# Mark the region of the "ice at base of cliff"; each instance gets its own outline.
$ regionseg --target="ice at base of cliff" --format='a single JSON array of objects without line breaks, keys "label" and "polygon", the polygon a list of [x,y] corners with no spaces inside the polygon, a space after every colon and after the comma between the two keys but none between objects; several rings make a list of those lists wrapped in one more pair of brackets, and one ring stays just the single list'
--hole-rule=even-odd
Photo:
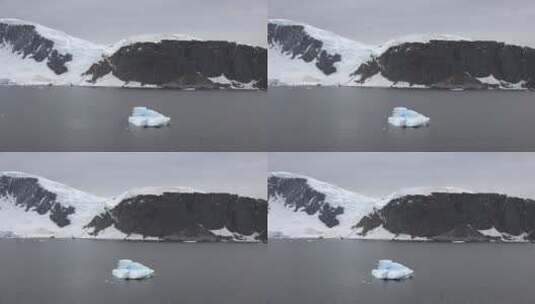
[{"label": "ice at base of cliff", "polygon": [[154,270],[146,266],[128,259],[120,259],[116,269],[113,269],[112,273],[116,278],[123,279],[127,280],[132,279],[136,280],[149,278],[153,276]]},{"label": "ice at base of cliff", "polygon": [[150,109],[146,107],[134,107],[131,115],[128,120],[130,124],[140,127],[159,127],[166,126],[170,123],[170,118],[156,111]]},{"label": "ice at base of cliff", "polygon": [[388,123],[394,126],[399,127],[416,127],[425,126],[429,124],[430,120],[431,119],[413,110],[408,109],[404,107],[395,107],[392,112],[392,115],[388,119]]},{"label": "ice at base of cliff", "polygon": [[373,269],[371,273],[374,277],[378,279],[389,280],[398,280],[407,279],[413,276],[413,270],[399,263],[394,262],[390,260],[379,260],[378,264],[376,269]]}]

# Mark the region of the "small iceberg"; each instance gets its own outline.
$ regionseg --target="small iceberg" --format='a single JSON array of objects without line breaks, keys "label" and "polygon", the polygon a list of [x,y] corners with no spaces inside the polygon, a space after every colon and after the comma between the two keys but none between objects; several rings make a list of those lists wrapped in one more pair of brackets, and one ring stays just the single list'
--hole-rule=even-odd
[{"label": "small iceberg", "polygon": [[116,269],[113,269],[112,273],[116,278],[128,280],[131,279],[137,280],[144,279],[152,277],[154,270],[141,264],[128,259],[120,259]]},{"label": "small iceberg", "polygon": [[404,107],[395,107],[392,112],[392,115],[388,119],[388,123],[394,126],[399,127],[416,127],[425,126],[429,124],[430,118],[423,115],[415,111],[408,109]]},{"label": "small iceberg", "polygon": [[376,278],[386,280],[398,280],[407,279],[413,276],[413,270],[401,264],[394,262],[390,260],[379,260],[377,268],[372,270],[371,274]]},{"label": "small iceberg", "polygon": [[159,127],[166,126],[170,123],[170,118],[156,111],[150,109],[146,107],[134,107],[131,115],[128,120],[130,124],[140,127]]}]

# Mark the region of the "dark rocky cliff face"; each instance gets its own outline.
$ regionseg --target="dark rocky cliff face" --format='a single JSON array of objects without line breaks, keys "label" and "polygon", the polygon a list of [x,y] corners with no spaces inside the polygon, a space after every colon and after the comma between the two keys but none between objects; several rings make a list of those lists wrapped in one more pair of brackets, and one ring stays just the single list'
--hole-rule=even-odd
[{"label": "dark rocky cliff face", "polygon": [[0,45],[4,45],[11,46],[14,53],[20,53],[24,58],[28,57],[31,58],[37,62],[41,62],[45,60],[47,65],[55,74],[59,75],[68,71],[68,70],[65,64],[73,59],[71,54],[63,54],[54,49],[54,42],[41,36],[36,30],[34,25],[17,25],[4,23],[0,22]]},{"label": "dark rocky cliff face", "polygon": [[362,235],[382,225],[387,230],[395,234],[405,234],[415,237],[421,237],[439,241],[487,241],[493,238],[485,236],[478,231],[494,228],[502,234],[513,236],[525,235],[527,240],[535,241],[535,201],[528,199],[524,199],[497,194],[443,193],[434,193],[430,195],[408,195],[390,201],[387,205],[362,219],[355,227],[362,229]]},{"label": "dark rocky cliff face", "polygon": [[299,25],[281,25],[269,22],[268,27],[268,42],[270,46],[276,44],[280,45],[284,53],[291,54],[292,58],[300,58],[306,62],[310,62],[316,59],[316,67],[322,71],[325,75],[329,75],[337,71],[333,64],[342,59],[340,54],[331,54],[322,49],[323,45],[323,42],[312,37],[306,33],[303,26]]},{"label": "dark rocky cliff face", "polygon": [[411,84],[425,85],[430,87],[447,89],[454,88],[481,89],[488,88],[490,85],[482,84],[477,78],[486,77],[492,75],[497,79],[504,82],[504,86],[524,81],[527,88],[535,89],[535,49],[523,47],[492,41],[447,41],[436,40],[426,43],[404,43],[390,48],[378,57],[371,59],[368,63],[361,65],[354,75],[360,75],[359,83],[376,74],[381,73],[386,78],[394,82],[407,82]]},{"label": "dark rocky cliff face", "polygon": [[204,241],[218,241],[223,239],[215,235],[211,231],[225,228],[234,233],[246,236],[257,235],[257,240],[267,241],[267,202],[264,200],[248,198],[230,194],[218,193],[165,193],[161,195],[140,195],[121,201],[118,205],[96,217],[86,226],[97,236],[100,231],[112,226],[125,234],[137,234],[147,237],[156,237],[164,240],[185,241],[189,240]]},{"label": "dark rocky cliff face", "polygon": [[268,195],[269,199],[279,196],[284,197],[286,206],[293,207],[294,211],[303,210],[309,215],[313,215],[317,214],[319,219],[329,228],[333,227],[339,224],[339,220],[335,217],[344,213],[344,208],[339,206],[332,206],[327,202],[325,202],[325,194],[319,192],[310,187],[305,178],[285,178],[274,176],[270,176],[268,180]]},{"label": "dark rocky cliff face", "polygon": [[182,41],[164,40],[158,43],[147,42],[137,43],[122,47],[112,55],[91,66],[85,75],[90,75],[93,82],[109,73],[123,81],[131,81],[171,88],[215,88],[220,87],[211,82],[208,78],[224,75],[230,80],[242,83],[256,82],[256,88],[267,89],[267,50],[263,48],[244,45],[223,41]]},{"label": "dark rocky cliff face", "polygon": [[0,197],[12,197],[14,201],[15,205],[25,208],[26,212],[35,212],[41,215],[48,214],[51,221],[60,227],[68,226],[71,223],[68,217],[76,211],[74,207],[70,206],[64,206],[56,200],[57,195],[41,187],[37,178],[15,177],[2,175],[0,178]]}]

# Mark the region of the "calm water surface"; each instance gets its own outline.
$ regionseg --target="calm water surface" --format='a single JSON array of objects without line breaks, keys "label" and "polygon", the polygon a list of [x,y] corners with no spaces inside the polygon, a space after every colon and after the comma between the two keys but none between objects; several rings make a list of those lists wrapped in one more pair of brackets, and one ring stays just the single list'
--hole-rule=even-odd
[{"label": "calm water surface", "polygon": [[[2,271],[0,271],[0,303],[78,304],[113,303],[145,304],[212,303],[246,304],[255,303],[265,295],[265,281],[263,273],[266,269],[266,244],[194,244],[106,241],[78,240],[5,240],[0,240],[0,260]],[[141,281],[125,281],[114,278],[111,273],[119,258],[131,258],[155,269],[155,277]]]},{"label": "calm water surface", "polygon": [[[274,87],[269,89],[269,148],[273,151],[535,151],[535,137],[533,133],[535,129],[535,92],[523,91],[464,91],[458,92],[437,90],[364,88],[337,88],[322,87],[302,88]],[[402,129],[388,126],[386,120],[395,106],[407,106],[431,118],[430,127],[415,129]]]},{"label": "calm water surface", "polygon": [[[457,244],[330,240],[316,241],[297,241],[271,240],[269,244],[194,244],[77,240],[5,240],[0,240],[0,303],[156,303],[250,304],[299,303],[305,304],[370,303],[398,303],[403,304],[426,303],[450,303],[495,304],[499,303],[532,304],[535,294],[533,286],[535,246],[531,244]],[[403,263],[416,271],[412,279],[399,282],[387,282],[375,279],[369,274],[377,259],[389,258]],[[111,271],[119,258],[130,258],[139,261],[157,270],[154,278],[142,281],[122,281],[112,277]]]},{"label": "calm water surface", "polygon": [[[535,298],[535,289],[532,285],[535,268],[533,261],[535,254],[535,246],[531,244],[458,244],[373,241],[351,241],[330,240],[309,242],[305,241],[274,241],[270,241],[268,257],[275,265],[268,271],[269,277],[270,303],[318,303],[331,304],[344,303],[383,304],[388,303],[405,304],[460,303],[483,304],[507,303],[524,304],[532,303]],[[374,279],[370,273],[377,260],[384,258],[396,260],[412,268],[415,272],[413,279],[402,281],[385,281]]]},{"label": "calm water surface", "polygon": [[[194,151],[264,151],[266,141],[265,118],[266,93],[261,91],[189,91],[142,89],[64,87],[0,87],[0,150],[9,151]],[[159,129],[134,127],[129,125],[127,120],[132,108],[141,105],[145,105],[171,117],[171,126]]]}]

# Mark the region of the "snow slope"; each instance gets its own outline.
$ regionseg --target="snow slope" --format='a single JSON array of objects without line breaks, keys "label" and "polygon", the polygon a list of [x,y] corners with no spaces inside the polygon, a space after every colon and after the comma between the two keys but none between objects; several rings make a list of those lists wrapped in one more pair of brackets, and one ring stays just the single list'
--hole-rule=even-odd
[{"label": "snow slope", "polygon": [[71,224],[64,227],[60,227],[50,220],[48,213],[41,215],[33,211],[28,211],[22,206],[16,206],[13,197],[8,196],[0,197],[0,232],[11,232],[20,237],[88,237],[83,228],[97,214],[103,211],[107,206],[105,198],[98,197],[56,182],[34,175],[18,172],[1,172],[0,176],[5,176],[17,178],[36,178],[41,187],[57,195],[56,201],[64,206],[71,206],[75,208],[75,213],[68,216],[71,222]]},{"label": "snow slope", "polygon": [[[268,230],[269,238],[297,238],[336,238],[359,239],[394,240],[427,241],[427,239],[414,237],[402,234],[393,234],[381,226],[368,232],[365,236],[360,235],[360,228],[354,227],[363,217],[384,206],[395,199],[410,195],[430,195],[434,193],[475,193],[471,191],[455,187],[417,187],[403,189],[381,198],[373,198],[349,191],[334,185],[317,180],[307,176],[284,172],[272,172],[270,176],[285,179],[293,179],[297,178],[306,179],[307,185],[319,192],[325,194],[325,201],[332,206],[339,206],[344,208],[344,213],[338,217],[340,224],[331,228],[327,227],[318,217],[318,214],[309,215],[302,209],[296,210],[294,205],[288,205],[285,197],[280,193],[270,193],[268,200],[269,207],[268,224]],[[512,236],[503,234],[493,229],[478,231],[484,235],[494,237],[500,237],[505,241],[525,241],[522,236]]]},{"label": "snow slope", "polygon": [[[288,86],[312,86],[316,85],[333,86],[391,87],[402,88],[426,88],[421,85],[412,85],[402,82],[393,82],[385,78],[379,73],[361,83],[356,82],[360,77],[351,75],[363,64],[382,54],[391,47],[409,42],[427,43],[432,40],[455,41],[471,41],[471,39],[456,35],[440,34],[411,34],[387,41],[379,45],[370,45],[349,39],[328,31],[317,28],[309,24],[282,19],[270,19],[270,23],[279,26],[302,26],[306,34],[324,43],[322,49],[331,54],[340,54],[342,60],[333,64],[338,71],[327,76],[316,66],[317,60],[306,62],[299,56],[293,58],[289,52],[284,52],[282,46],[277,43],[270,43],[268,50],[268,80],[271,86],[283,85]],[[501,89],[522,89],[522,82],[516,84],[502,83],[491,76],[478,79],[481,83],[492,85],[498,84]]]},{"label": "snow slope", "polygon": [[[157,88],[157,85],[143,84],[133,81],[126,82],[119,79],[110,73],[100,78],[95,82],[90,82],[91,75],[83,75],[92,65],[113,54],[123,47],[141,42],[149,42],[158,43],[164,40],[189,41],[203,41],[203,39],[183,34],[147,34],[132,36],[109,45],[101,45],[71,36],[64,32],[52,29],[36,23],[12,18],[0,18],[0,23],[11,25],[32,25],[40,36],[54,42],[53,49],[57,50],[61,55],[72,54],[72,60],[65,63],[68,71],[59,75],[55,74],[47,65],[47,60],[36,62],[31,55],[25,58],[22,53],[13,51],[13,47],[9,42],[0,40],[0,85],[53,85],[64,86],[68,85],[106,87],[132,87]],[[212,77],[211,81],[237,89],[256,89],[254,81],[247,83],[241,83],[229,80],[223,74],[218,77]]]},{"label": "snow slope", "polygon": [[294,211],[294,207],[286,206],[285,198],[282,195],[278,194],[269,198],[268,230],[271,237],[286,238],[333,238],[348,237],[352,231],[351,227],[357,223],[362,217],[372,212],[374,207],[378,207],[376,199],[361,195],[321,181],[302,175],[284,172],[272,172],[271,176],[282,178],[302,178],[307,180],[307,184],[313,189],[321,193],[325,194],[325,202],[334,207],[343,207],[345,212],[337,217],[340,223],[339,225],[329,228],[319,219],[317,214],[309,215],[303,210]]},{"label": "snow slope", "polygon": [[334,63],[337,72],[329,75],[325,75],[315,66],[317,59],[308,63],[299,58],[292,59],[290,54],[283,53],[280,45],[274,44],[270,45],[268,51],[268,78],[273,82],[276,78],[281,84],[292,85],[314,85],[320,83],[326,85],[347,85],[351,80],[350,74],[356,70],[360,65],[368,60],[373,52],[373,46],[366,45],[307,24],[283,19],[270,19],[270,23],[282,26],[287,25],[299,25],[304,27],[304,31],[310,36],[323,42],[322,49],[330,54],[339,54],[343,57],[341,61]]},{"label": "snow slope", "polygon": [[[50,212],[40,214],[33,209],[27,210],[25,206],[15,204],[15,197],[8,195],[0,197],[0,237],[35,238],[85,238],[139,240],[159,240],[154,238],[133,234],[128,235],[111,226],[100,232],[95,237],[89,233],[93,230],[85,228],[95,217],[103,214],[125,200],[142,195],[153,195],[157,196],[167,193],[206,193],[187,187],[145,187],[133,189],[111,198],[106,198],[93,195],[39,176],[20,172],[6,171],[0,173],[0,177],[6,177],[18,179],[31,178],[37,179],[39,186],[52,193],[56,194],[56,202],[65,207],[75,207],[75,212],[67,217],[71,223],[65,227],[60,227],[50,219]],[[229,237],[233,240],[251,242],[256,241],[257,233],[249,236],[231,232],[226,228],[211,231],[214,235],[225,237]]]},{"label": "snow slope", "polygon": [[6,18],[0,19],[0,23],[15,25],[33,25],[38,33],[43,37],[54,42],[53,48],[63,55],[68,53],[73,56],[73,60],[66,63],[69,72],[59,75],[57,75],[48,68],[45,61],[37,62],[30,58],[25,58],[20,54],[13,54],[11,45],[4,43],[0,45],[0,65],[2,68],[0,71],[0,78],[6,78],[20,85],[29,85],[52,84],[56,85],[79,84],[83,84],[84,80],[81,75],[94,63],[100,59],[106,47],[101,45],[95,44],[85,40],[71,36],[63,32],[49,28],[39,24],[18,19]]}]

